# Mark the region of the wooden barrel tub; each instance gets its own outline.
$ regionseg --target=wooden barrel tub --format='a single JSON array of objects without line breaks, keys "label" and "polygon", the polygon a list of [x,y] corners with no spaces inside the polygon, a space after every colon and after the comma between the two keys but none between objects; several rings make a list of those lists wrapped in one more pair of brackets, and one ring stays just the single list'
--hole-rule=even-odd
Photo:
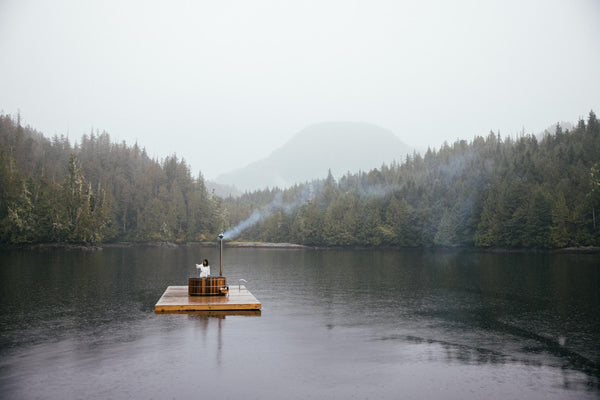
[{"label": "wooden barrel tub", "polygon": [[188,283],[188,296],[202,296],[221,295],[227,293],[227,289],[226,278],[220,276],[218,277],[196,278],[189,278]]}]

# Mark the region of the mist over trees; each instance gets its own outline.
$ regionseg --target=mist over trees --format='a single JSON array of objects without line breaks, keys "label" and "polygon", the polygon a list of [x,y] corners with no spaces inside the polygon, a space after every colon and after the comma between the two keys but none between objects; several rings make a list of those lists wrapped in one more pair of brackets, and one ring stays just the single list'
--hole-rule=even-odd
[{"label": "mist over trees", "polygon": [[364,172],[348,173],[336,181],[331,174],[325,179],[298,184],[288,189],[265,189],[223,199],[209,192],[201,174],[194,178],[185,161],[171,155],[160,161],[150,158],[140,146],[112,143],[107,133],[91,132],[73,146],[65,136],[48,139],[30,127],[22,127],[19,116],[0,115],[0,242],[7,244],[50,242],[88,243],[167,241],[186,242],[213,240],[219,233],[252,218],[237,234],[239,240],[296,243],[314,246],[463,246],[521,248],[559,248],[571,246],[600,246],[600,123],[591,111],[587,121],[581,120],[570,132],[557,125],[555,132],[538,141],[534,136],[504,137],[492,132],[486,137],[477,136],[470,141],[461,140],[421,154],[414,153],[401,162]]}]

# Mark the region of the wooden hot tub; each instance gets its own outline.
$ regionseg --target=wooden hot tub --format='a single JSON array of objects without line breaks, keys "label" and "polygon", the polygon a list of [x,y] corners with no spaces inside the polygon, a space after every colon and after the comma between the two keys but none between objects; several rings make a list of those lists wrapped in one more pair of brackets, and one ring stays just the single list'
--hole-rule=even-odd
[{"label": "wooden hot tub", "polygon": [[202,296],[221,295],[227,293],[227,285],[225,277],[217,276],[219,277],[195,278],[189,278],[188,283],[188,296]]}]

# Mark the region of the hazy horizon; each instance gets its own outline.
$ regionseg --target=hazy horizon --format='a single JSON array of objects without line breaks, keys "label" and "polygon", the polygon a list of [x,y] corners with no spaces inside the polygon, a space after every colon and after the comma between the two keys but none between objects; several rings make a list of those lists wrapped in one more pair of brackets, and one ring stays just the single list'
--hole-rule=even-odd
[{"label": "hazy horizon", "polygon": [[378,1],[281,3],[274,1],[243,2],[139,1],[126,2],[57,0],[52,2],[5,0],[0,5],[0,112],[15,115],[20,111],[24,122],[48,136],[67,134],[74,143],[92,130],[107,131],[115,141],[138,142],[152,157],[163,158],[175,153],[190,164],[192,172],[213,180],[221,173],[238,169],[270,155],[307,126],[326,121],[361,121],[392,131],[404,143],[419,149],[498,131],[504,136],[520,133],[537,133],[561,120],[575,123],[591,110],[600,111],[600,80],[596,77],[600,66],[600,5],[597,1],[409,2]]}]

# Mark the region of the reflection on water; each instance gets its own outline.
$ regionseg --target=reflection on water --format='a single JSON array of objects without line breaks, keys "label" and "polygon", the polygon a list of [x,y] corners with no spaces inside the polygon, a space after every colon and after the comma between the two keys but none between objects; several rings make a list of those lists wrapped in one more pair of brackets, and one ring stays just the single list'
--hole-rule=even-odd
[{"label": "reflection on water", "polygon": [[201,320],[205,321],[211,318],[222,319],[226,319],[227,316],[240,316],[257,317],[261,316],[261,310],[228,310],[224,311],[216,310],[211,311],[176,311],[162,312],[165,314],[182,314],[187,315],[190,319],[194,319]]},{"label": "reflection on water", "polygon": [[305,397],[354,398],[472,398],[596,398],[600,392],[600,307],[600,255],[506,254],[458,251],[433,251],[225,249],[224,272],[229,281],[248,280],[246,284],[263,305],[263,311],[213,312],[155,315],[152,308],[167,286],[183,284],[196,273],[194,266],[200,259],[218,260],[218,248],[189,248],[173,249],[145,248],[109,249],[96,252],[42,251],[11,251],[0,253],[2,264],[0,271],[0,390],[1,398],[130,398],[199,397],[199,393],[222,397],[243,396],[255,398]]}]

